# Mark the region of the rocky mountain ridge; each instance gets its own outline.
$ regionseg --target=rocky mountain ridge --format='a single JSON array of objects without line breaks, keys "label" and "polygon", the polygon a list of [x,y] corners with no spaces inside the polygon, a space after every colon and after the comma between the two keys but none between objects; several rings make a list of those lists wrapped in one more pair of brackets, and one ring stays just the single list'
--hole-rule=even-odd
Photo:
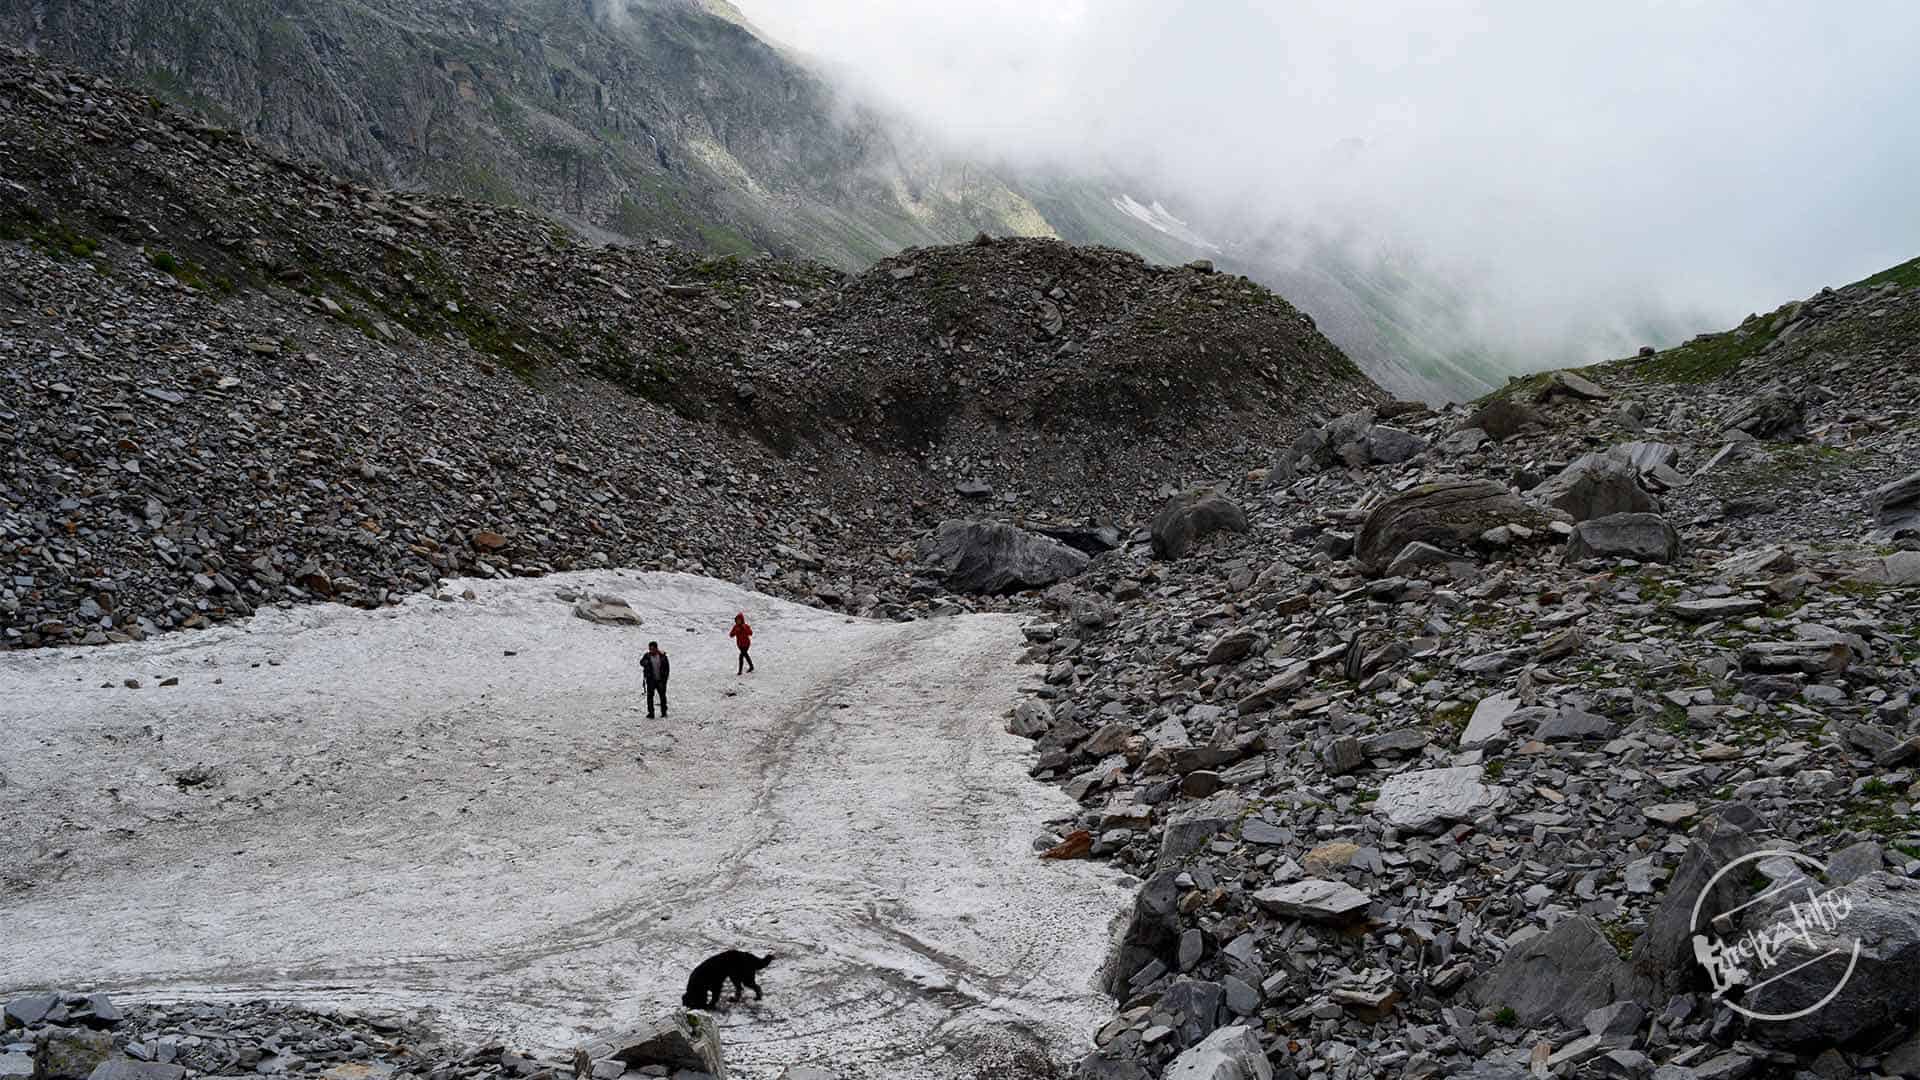
[{"label": "rocky mountain ridge", "polygon": [[207,6],[171,0],[88,0],[78,3],[0,2],[0,38],[142,89],[295,156],[374,187],[450,194],[537,210],[593,238],[664,239],[714,255],[769,252],[857,271],[910,247],[962,242],[977,233],[1046,237],[1135,251],[1158,263],[1210,258],[1293,299],[1376,381],[1396,394],[1436,401],[1485,393],[1508,372],[1540,368],[1557,358],[1516,354],[1476,329],[1468,313],[1476,302],[1440,272],[1412,260],[1371,256],[1313,229],[1219,220],[1202,226],[1234,241],[1223,246],[1140,212],[1151,187],[1136,178],[1006,166],[947,150],[911,123],[838,90],[801,58],[763,37],[731,6],[671,0],[331,0]]},{"label": "rocky mountain ridge", "polygon": [[[810,262],[702,257],[671,246],[593,247],[527,211],[372,190],[310,169],[102,81],[12,53],[0,60],[0,223],[9,239],[0,348],[9,382],[6,635],[12,645],[105,640],[247,612],[264,602],[325,598],[373,604],[455,574],[524,572],[608,563],[704,569],[866,612],[894,610],[904,544],[939,516],[991,498],[1072,524],[1210,471],[1232,451],[1288,434],[1306,409],[1349,407],[1379,394],[1290,304],[1239,278],[1050,241],[994,239],[955,249],[911,249],[856,279]],[[827,550],[854,557],[823,578]]]}]

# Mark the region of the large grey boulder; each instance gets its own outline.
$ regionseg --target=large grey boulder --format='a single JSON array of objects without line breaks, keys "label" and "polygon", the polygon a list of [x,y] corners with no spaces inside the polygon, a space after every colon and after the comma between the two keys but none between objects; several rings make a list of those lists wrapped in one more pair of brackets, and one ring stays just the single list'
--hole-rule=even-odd
[{"label": "large grey boulder", "polygon": [[1819,912],[1798,920],[1779,914],[1771,922],[1788,924],[1794,931],[1772,966],[1752,972],[1755,986],[1742,1003],[1751,1013],[1785,1017],[1818,1005],[1802,1015],[1753,1025],[1753,1034],[1764,1042],[1787,1047],[1817,1047],[1874,1043],[1910,1030],[1920,1015],[1920,882],[1879,871],[1821,893],[1814,901],[1797,901],[1804,910]]},{"label": "large grey boulder", "polygon": [[626,599],[610,594],[597,594],[577,600],[572,611],[575,616],[584,620],[605,625],[621,625],[638,626],[643,624],[642,618]]},{"label": "large grey boulder", "polygon": [[111,1033],[78,1028],[52,1027],[43,1035],[35,1053],[35,1080],[88,1080],[93,1071],[114,1054],[114,1041]]},{"label": "large grey boulder", "polygon": [[1654,513],[1622,513],[1584,520],[1575,525],[1566,548],[1565,557],[1568,562],[1591,558],[1629,558],[1645,562],[1671,562],[1678,558],[1681,550],[1681,541],[1678,531],[1664,518]]},{"label": "large grey boulder", "polygon": [[1744,400],[1730,411],[1724,420],[1724,431],[1739,431],[1761,440],[1792,441],[1805,433],[1805,406],[1800,400],[1784,392],[1774,391],[1762,393]]},{"label": "large grey boulder", "polygon": [[1477,410],[1462,423],[1461,430],[1479,429],[1494,441],[1502,442],[1532,427],[1543,426],[1544,419],[1538,410],[1504,396],[1489,402]]},{"label": "large grey boulder", "polygon": [[1519,524],[1532,528],[1544,528],[1545,515],[1497,483],[1473,479],[1446,479],[1412,488],[1386,500],[1370,512],[1355,539],[1355,556],[1370,573],[1381,573],[1410,542],[1421,541],[1443,548],[1456,549],[1474,545],[1482,534],[1501,525]]},{"label": "large grey boulder", "polygon": [[1874,559],[1860,567],[1849,579],[1852,583],[1877,586],[1903,588],[1920,586],[1920,551],[1898,551],[1886,557]]},{"label": "large grey boulder", "polygon": [[1604,400],[1611,396],[1609,392],[1599,385],[1572,371],[1559,370],[1551,373],[1535,395],[1535,400],[1544,403],[1563,398],[1593,401]]},{"label": "large grey boulder", "polygon": [[1370,455],[1367,446],[1367,435],[1374,425],[1374,412],[1370,409],[1362,409],[1339,417],[1316,429],[1304,429],[1295,438],[1290,449],[1290,462],[1306,461],[1324,467],[1340,465],[1361,466],[1369,463]]},{"label": "large grey boulder", "polygon": [[1156,516],[1151,526],[1152,551],[1160,558],[1175,559],[1183,557],[1196,541],[1220,531],[1249,532],[1250,524],[1245,511],[1236,503],[1211,489],[1201,489],[1174,496]]},{"label": "large grey boulder", "polygon": [[1590,453],[1574,461],[1559,473],[1534,489],[1533,494],[1546,504],[1566,513],[1576,522],[1617,514],[1657,512],[1660,508],[1656,499],[1640,485],[1636,471],[1628,458],[1610,453]]},{"label": "large grey boulder", "polygon": [[1905,529],[1920,529],[1920,470],[1874,490],[1871,495],[1869,505],[1877,529],[1890,533]]},{"label": "large grey boulder", "polygon": [[29,1027],[40,1024],[61,1001],[60,994],[31,994],[14,998],[6,1003],[0,1023],[0,1028]]},{"label": "large grey boulder", "polygon": [[1622,978],[1622,961],[1596,921],[1585,915],[1565,919],[1551,930],[1511,947],[1496,965],[1469,985],[1469,994],[1478,1005],[1513,1009],[1522,1026],[1535,1026],[1551,1018],[1569,1026],[1580,1026],[1588,1013],[1614,1001]]},{"label": "large grey boulder", "polygon": [[1165,964],[1171,959],[1179,938],[1178,885],[1179,870],[1167,869],[1150,876],[1138,890],[1126,927],[1110,953],[1101,973],[1101,986],[1120,1001],[1129,996],[1129,982],[1141,969],[1157,961]]},{"label": "large grey boulder", "polygon": [[1276,463],[1276,469],[1291,479],[1296,463],[1305,461],[1324,468],[1342,466],[1359,467],[1380,464],[1397,464],[1408,460],[1427,449],[1427,440],[1402,429],[1376,424],[1373,409],[1363,409],[1340,417],[1319,428],[1302,431]]},{"label": "large grey boulder", "polygon": [[1428,443],[1425,438],[1395,427],[1376,425],[1367,432],[1366,443],[1370,464],[1398,464],[1408,461],[1427,449]]},{"label": "large grey boulder", "polygon": [[1046,587],[1084,572],[1091,559],[1084,553],[1056,541],[1002,522],[951,520],[941,523],[932,534],[922,539],[917,549],[921,561],[942,570],[946,586],[957,593],[1000,594]]},{"label": "large grey boulder", "polygon": [[1163,1080],[1272,1080],[1274,1074],[1262,1048],[1258,1035],[1252,1027],[1236,1025],[1219,1029],[1198,1045],[1183,1052],[1168,1065],[1162,1074]]},{"label": "large grey boulder", "polygon": [[582,1047],[592,1060],[614,1059],[634,1070],[659,1065],[670,1070],[684,1069],[703,1072],[722,1080],[728,1075],[722,1052],[718,1024],[710,1018],[694,1012],[674,1012],[652,1023]]},{"label": "large grey boulder", "polygon": [[1155,1010],[1167,1014],[1179,1047],[1195,1046],[1220,1027],[1228,1015],[1225,989],[1222,983],[1180,978],[1163,992]]}]

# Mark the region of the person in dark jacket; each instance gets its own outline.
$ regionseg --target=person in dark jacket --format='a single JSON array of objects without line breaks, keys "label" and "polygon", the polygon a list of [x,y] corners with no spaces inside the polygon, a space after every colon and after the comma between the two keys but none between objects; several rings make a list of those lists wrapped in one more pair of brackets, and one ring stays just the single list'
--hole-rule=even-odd
[{"label": "person in dark jacket", "polygon": [[648,643],[648,649],[641,659],[644,686],[647,696],[648,718],[654,717],[654,698],[658,694],[660,715],[664,718],[667,714],[667,701],[666,694],[670,668],[669,656],[660,649],[657,640]]},{"label": "person in dark jacket", "polygon": [[735,622],[729,632],[729,636],[735,639],[739,650],[739,661],[737,665],[737,674],[753,671],[754,667],[750,652],[752,628],[746,621],[743,612],[737,614]]}]

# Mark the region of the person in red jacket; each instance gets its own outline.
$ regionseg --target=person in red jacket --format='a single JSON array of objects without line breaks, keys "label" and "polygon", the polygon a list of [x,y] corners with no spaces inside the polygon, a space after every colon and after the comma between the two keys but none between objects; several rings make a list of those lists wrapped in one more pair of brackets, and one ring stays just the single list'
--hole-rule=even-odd
[{"label": "person in red jacket", "polygon": [[750,652],[752,628],[746,621],[743,612],[737,614],[735,622],[729,632],[729,636],[736,640],[739,651],[739,661],[736,674],[751,673],[754,667]]}]

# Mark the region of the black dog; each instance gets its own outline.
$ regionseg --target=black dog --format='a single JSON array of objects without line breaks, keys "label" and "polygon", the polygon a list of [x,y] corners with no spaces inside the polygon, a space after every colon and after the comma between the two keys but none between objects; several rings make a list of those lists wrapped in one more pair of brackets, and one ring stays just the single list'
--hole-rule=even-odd
[{"label": "black dog", "polygon": [[775,959],[772,953],[762,958],[741,950],[727,950],[705,960],[692,971],[682,1001],[687,1008],[709,1010],[717,1006],[725,982],[731,981],[734,987],[733,1002],[741,1001],[743,988],[752,990],[759,1001],[763,995],[755,980],[755,974]]}]

